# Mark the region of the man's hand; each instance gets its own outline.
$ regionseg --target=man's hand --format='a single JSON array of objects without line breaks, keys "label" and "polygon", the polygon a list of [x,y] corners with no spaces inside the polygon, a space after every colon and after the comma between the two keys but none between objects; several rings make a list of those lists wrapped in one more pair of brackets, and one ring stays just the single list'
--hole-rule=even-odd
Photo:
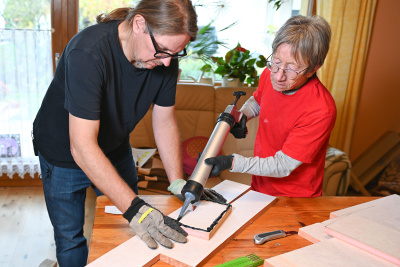
[{"label": "man's hand", "polygon": [[176,179],[176,180],[172,182],[168,188],[168,192],[169,191],[175,195],[178,198],[183,201],[185,200],[185,198],[181,193],[182,189],[186,183],[186,181],[182,179]]},{"label": "man's hand", "polygon": [[[204,188],[201,196],[200,199],[205,200],[211,200],[219,202],[226,203],[226,199],[221,195],[214,190],[208,188]],[[186,181],[182,179],[176,179],[168,188],[168,190],[181,200],[184,201],[185,197],[181,195],[182,188],[186,185]]]},{"label": "man's hand", "polygon": [[[187,241],[186,237],[182,234],[171,228],[179,227],[179,223],[170,224],[172,219],[164,221],[165,216],[159,211],[148,204],[138,197],[137,197],[132,201],[131,205],[123,215],[129,222],[130,226],[137,236],[138,236],[146,243],[149,248],[156,249],[157,245],[156,241],[166,248],[173,248],[173,243],[169,239],[173,240],[180,243],[186,243]],[[169,222],[171,227],[166,224]]]},{"label": "man's hand", "polygon": [[232,168],[233,156],[231,155],[226,155],[228,156],[223,155],[219,155],[219,156],[208,158],[204,162],[208,165],[212,165],[213,166],[211,171],[209,177],[216,176],[218,176],[223,170],[230,169]]},{"label": "man's hand", "polygon": [[243,114],[241,119],[237,124],[236,122],[232,128],[231,127],[230,133],[237,139],[241,139],[245,138],[248,132],[248,130],[246,124],[247,120],[247,116],[244,114]]}]

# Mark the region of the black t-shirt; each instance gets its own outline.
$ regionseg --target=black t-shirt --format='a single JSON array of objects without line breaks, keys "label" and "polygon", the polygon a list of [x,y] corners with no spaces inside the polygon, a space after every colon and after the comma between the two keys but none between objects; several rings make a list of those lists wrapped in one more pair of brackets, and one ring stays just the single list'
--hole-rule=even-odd
[{"label": "black t-shirt", "polygon": [[171,60],[170,67],[160,66],[153,69],[140,69],[133,66],[125,56],[121,47],[118,36],[118,26],[120,22],[110,22],[95,25],[87,28],[74,36],[66,47],[57,66],[54,78],[47,91],[33,125],[34,148],[41,153],[47,161],[56,166],[79,169],[70,152],[69,127],[69,113],[77,117],[89,120],[100,120],[100,127],[98,137],[98,144],[107,157],[112,161],[117,160],[129,152],[129,135],[136,125],[144,116],[153,103],[162,106],[174,106],[178,69],[178,59]]}]

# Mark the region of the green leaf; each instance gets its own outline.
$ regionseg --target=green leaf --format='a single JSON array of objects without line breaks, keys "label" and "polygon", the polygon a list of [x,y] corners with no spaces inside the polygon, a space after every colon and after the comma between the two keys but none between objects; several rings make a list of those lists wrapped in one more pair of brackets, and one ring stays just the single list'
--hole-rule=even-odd
[{"label": "green leaf", "polygon": [[232,50],[230,51],[228,51],[225,56],[225,61],[228,62],[229,62],[234,54]]},{"label": "green leaf", "polygon": [[202,67],[201,68],[201,69],[199,70],[204,71],[210,72],[208,71],[212,70],[212,66],[210,64],[206,64]]},{"label": "green leaf", "polygon": [[253,79],[250,77],[249,77],[246,79],[246,83],[250,85],[251,83],[252,85]]},{"label": "green leaf", "polygon": [[245,78],[246,80],[246,75],[242,74],[241,73],[238,77],[241,82],[244,82]]},{"label": "green leaf", "polygon": [[257,59],[255,58],[251,59],[249,59],[246,63],[247,66],[253,66],[255,63]]},{"label": "green leaf", "polygon": [[231,24],[220,30],[220,32],[228,29],[234,26],[239,22],[237,21],[236,21]]},{"label": "green leaf", "polygon": [[227,71],[224,66],[219,66],[214,72],[215,74],[219,74],[219,75],[223,76],[227,74]]}]

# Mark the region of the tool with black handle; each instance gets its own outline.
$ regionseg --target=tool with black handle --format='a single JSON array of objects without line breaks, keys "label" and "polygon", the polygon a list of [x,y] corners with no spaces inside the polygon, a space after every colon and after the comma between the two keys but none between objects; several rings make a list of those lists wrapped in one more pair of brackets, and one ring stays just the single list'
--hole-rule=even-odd
[{"label": "tool with black handle", "polygon": [[237,91],[232,94],[236,97],[234,102],[227,106],[224,112],[218,117],[216,125],[196,165],[190,178],[182,189],[182,194],[185,198],[183,206],[179,215],[178,220],[182,218],[190,203],[193,203],[199,201],[204,188],[204,186],[207,181],[212,168],[212,166],[210,166],[205,163],[205,159],[217,156],[221,149],[231,129],[236,122],[239,122],[243,114],[237,110],[236,104],[240,97],[247,94],[243,91]]}]

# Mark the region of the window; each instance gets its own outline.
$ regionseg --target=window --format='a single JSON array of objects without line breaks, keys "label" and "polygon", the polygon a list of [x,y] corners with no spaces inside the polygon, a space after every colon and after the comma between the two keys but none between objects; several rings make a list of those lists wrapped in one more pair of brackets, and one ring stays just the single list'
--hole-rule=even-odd
[{"label": "window", "polygon": [[[271,45],[276,31],[291,16],[298,14],[300,8],[301,0],[292,0],[284,1],[281,7],[276,11],[273,5],[266,0],[254,0],[246,2],[235,0],[221,0],[217,1],[213,0],[200,0],[194,2],[198,16],[198,25],[203,26],[213,21],[212,25],[216,31],[216,38],[220,41],[226,43],[226,47],[219,45],[215,55],[222,56],[229,50],[233,48],[239,43],[245,48],[251,52],[254,56],[263,55],[267,57],[271,52]],[[186,80],[197,81],[202,74],[200,70],[204,63],[193,56],[180,60],[180,68],[182,69],[181,80]],[[224,31],[223,29],[232,24],[235,24]]]},{"label": "window", "polygon": [[87,27],[96,23],[96,16],[102,13],[108,13],[117,8],[124,7],[132,7],[137,0],[110,0],[106,1],[102,0],[79,0],[79,31]]},{"label": "window", "polygon": [[34,156],[31,138],[32,123],[52,77],[51,40],[50,15],[50,0],[25,1],[21,0],[6,0],[0,2],[0,123],[0,172],[11,176],[16,173],[23,177],[26,172],[32,175],[38,171],[38,160]]},{"label": "window", "polygon": [[[21,177],[26,173],[32,174],[38,171],[38,160],[33,154],[31,138],[32,123],[46,91],[53,77],[55,55],[60,55],[68,41],[80,30],[95,23],[95,17],[101,13],[107,13],[119,7],[133,6],[137,0],[60,0],[56,1],[46,0],[0,0],[0,157],[0,171],[9,175],[19,173]],[[199,27],[204,27],[210,23],[210,30],[213,40],[217,39],[226,43],[226,48],[221,46],[211,46],[211,50],[218,56],[224,55],[228,49],[235,47],[238,42],[244,47],[256,55],[261,54],[267,56],[270,52],[270,48],[275,32],[290,16],[295,15],[300,6],[301,0],[286,0],[277,12],[272,4],[265,0],[252,0],[247,2],[236,0],[192,0],[198,13]],[[193,57],[188,57],[180,61],[182,72],[181,79],[198,80],[201,74],[202,61]],[[221,30],[235,22],[235,25],[226,30]]]},{"label": "window", "polygon": [[[285,0],[277,12],[273,6],[274,5],[266,0],[252,0],[244,5],[244,1],[234,0],[193,0],[198,16],[198,22],[199,28],[203,28],[211,22],[210,27],[212,34],[207,37],[226,43],[226,47],[219,45],[210,46],[216,56],[221,56],[234,47],[239,43],[245,48],[249,50],[256,55],[262,54],[266,56],[271,52],[271,44],[276,30],[291,16],[297,14],[300,7],[301,0]],[[133,6],[139,0],[112,0],[108,1],[92,0],[79,0],[79,30],[96,23],[94,18],[101,13],[107,13],[118,7],[122,7]],[[200,69],[204,63],[193,55],[180,60],[180,68],[182,69],[181,80],[197,81],[201,75]],[[226,30],[223,29],[236,22],[237,23]]]}]

